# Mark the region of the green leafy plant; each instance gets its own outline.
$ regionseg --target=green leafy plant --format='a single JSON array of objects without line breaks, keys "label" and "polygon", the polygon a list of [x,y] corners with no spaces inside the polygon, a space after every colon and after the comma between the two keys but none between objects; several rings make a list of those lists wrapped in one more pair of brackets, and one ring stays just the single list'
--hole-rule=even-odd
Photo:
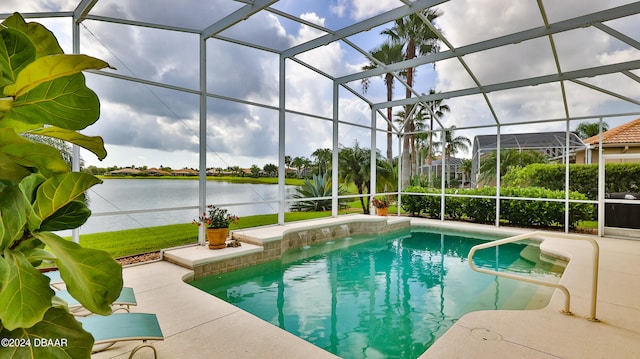
[{"label": "green leafy plant", "polygon": [[386,196],[376,196],[378,197],[373,197],[371,201],[372,205],[376,208],[388,208],[389,206],[389,198]]},{"label": "green leafy plant", "polygon": [[217,228],[228,228],[233,223],[237,223],[240,219],[238,216],[228,213],[228,209],[219,208],[213,205],[208,205],[207,213],[205,213],[196,220],[193,221],[193,224],[204,225],[208,228],[214,229]]},{"label": "green leafy plant", "polygon": [[[520,197],[524,199],[501,199],[500,219],[514,225],[525,226],[536,226],[545,227],[562,225],[565,220],[565,203],[560,201],[531,201],[523,198],[542,198],[558,200],[562,200],[566,197],[564,191],[552,190],[534,187],[519,188],[515,187],[501,187],[501,197]],[[475,189],[445,189],[445,217],[456,219],[466,219],[479,223],[491,223],[495,221],[496,203],[495,197],[497,192],[495,186]],[[413,215],[424,213],[429,217],[434,218],[440,217],[441,209],[441,199],[440,190],[418,187],[410,187],[406,190],[412,194],[402,195],[402,208]],[[584,203],[569,203],[569,227],[574,229],[578,222],[588,220],[592,215],[592,205]],[[568,199],[583,201],[588,198],[579,192],[571,191]],[[457,197],[459,196],[474,196],[472,197]]]},{"label": "green leafy plant", "polygon": [[107,252],[84,248],[51,232],[76,228],[87,220],[91,213],[84,201],[84,192],[101,181],[90,174],[72,172],[58,150],[49,145],[32,141],[25,135],[38,135],[74,143],[94,153],[101,160],[107,155],[101,137],[90,137],[77,132],[98,120],[100,112],[98,96],[85,85],[84,70],[107,68],[106,62],[84,55],[65,55],[53,34],[39,23],[28,23],[17,13],[4,20],[0,27],[0,338],[12,338],[24,343],[34,343],[35,339],[66,340],[66,345],[48,347],[20,346],[0,346],[0,358],[89,358],[94,338],[82,328],[49,286],[49,279],[36,268],[44,262],[57,266],[70,294],[91,312],[104,315],[111,314],[110,304],[118,297],[122,287],[122,268]]},{"label": "green leafy plant", "polygon": [[[295,193],[290,196],[295,199],[315,198],[317,199],[312,199],[294,202],[291,206],[291,210],[296,211],[324,211],[331,210],[332,206],[332,198],[326,198],[332,196],[332,183],[328,173],[318,175],[314,174],[311,180],[307,177],[303,186],[298,186]],[[343,198],[338,200],[339,208],[347,208],[347,203]],[[342,195],[345,193],[340,185],[338,188],[338,195]]]}]

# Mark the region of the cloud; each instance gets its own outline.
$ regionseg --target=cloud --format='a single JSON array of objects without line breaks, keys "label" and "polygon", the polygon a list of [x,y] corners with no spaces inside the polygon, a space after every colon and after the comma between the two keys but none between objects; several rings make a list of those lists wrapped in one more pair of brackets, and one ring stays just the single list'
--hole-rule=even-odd
[{"label": "cloud", "polygon": [[[198,152],[199,100],[197,95],[88,74],[90,85],[100,96],[102,103],[102,116],[98,123],[85,131],[89,134],[100,134],[108,144],[117,145],[116,149],[134,147],[164,151]],[[86,39],[88,52],[115,64],[119,73],[197,90],[198,79],[197,38],[189,34],[175,34],[165,31],[91,22],[87,27],[91,32]],[[208,102],[207,147],[213,161],[225,158],[229,165],[235,165],[234,160],[254,158],[253,163],[277,162],[278,146],[278,111],[224,100],[211,98]],[[274,106],[278,105],[278,55],[210,38],[207,43],[208,72],[207,85],[210,93]],[[332,83],[304,67],[288,61],[287,104],[289,108],[318,115],[330,117],[332,112]],[[223,35],[245,38],[259,33],[263,39],[252,38],[275,47],[286,47],[311,40],[325,33],[302,24],[288,34],[275,16],[258,14],[256,20]],[[331,130],[318,119],[306,118],[298,119],[294,116],[287,118],[287,155],[308,157],[317,147],[331,147]],[[336,43],[315,50],[299,57],[330,73],[345,73],[350,65],[342,60],[346,54],[340,44]],[[305,13],[300,17],[323,26],[325,19],[314,13]],[[267,27],[267,32],[255,31]],[[116,12],[124,9],[112,9]]]},{"label": "cloud", "polygon": [[[508,4],[489,0],[475,1],[463,1],[444,4],[440,8],[444,14],[436,20],[445,36],[454,46],[458,47],[543,25],[543,19],[534,1],[513,1]],[[467,55],[463,58],[482,86],[546,75],[557,74],[558,70],[555,63],[551,46],[547,36],[482,52]],[[596,28],[590,27],[559,33],[554,36],[561,71],[566,72],[638,58],[639,52]],[[521,122],[526,120],[535,121],[565,117],[560,85],[555,84],[501,91],[488,95],[501,123]],[[494,123],[486,102],[479,95],[468,98],[446,100],[452,110],[446,122],[454,123],[459,127]],[[566,86],[569,103],[569,112],[571,116],[595,114],[618,100],[584,87],[572,84]],[[470,76],[456,59],[436,63],[438,78],[437,90],[443,92],[476,87]],[[588,5],[580,0],[563,1],[561,6],[553,2],[546,7],[551,22],[575,17],[590,11],[600,10],[609,6],[609,2]],[[637,84],[630,80],[625,88],[619,87],[617,91],[638,96]],[[605,88],[611,87],[597,77],[593,81]],[[630,19],[618,20],[617,26],[624,27]]]},{"label": "cloud", "polygon": [[354,20],[362,20],[367,18],[401,6],[404,4],[396,0],[378,0],[374,1],[366,0],[355,0],[351,1],[343,0],[338,0],[335,4],[330,7],[331,12],[340,17],[348,16],[350,18]]},{"label": "cloud", "polygon": [[[196,166],[193,155],[198,151],[199,95],[88,74],[88,85],[99,94],[102,105],[101,121],[84,132],[103,136],[109,147],[125,153],[139,147],[147,159],[152,150],[159,150],[159,158],[185,159],[184,166]],[[197,91],[199,86],[199,35],[87,20],[81,26],[81,51],[106,60],[118,69],[116,73]],[[212,162],[225,158],[229,165],[277,162],[279,113],[275,110],[213,98],[208,98],[207,141]],[[213,94],[277,107],[279,98],[279,55],[215,39],[207,42],[207,90]],[[535,1],[455,0],[437,7],[444,13],[437,21],[445,37],[457,47],[544,25]],[[465,56],[465,60],[482,85],[557,73],[548,38],[541,38]],[[92,11],[96,14],[197,29],[205,28],[243,5],[234,2],[183,0],[178,7],[172,0],[156,0],[151,8],[144,2],[99,1]],[[638,59],[640,52],[591,26],[555,35],[561,69],[566,71]],[[563,117],[564,113],[559,85],[542,85],[515,90],[497,91],[488,95],[500,121],[505,123]],[[260,12],[224,31],[220,35],[283,50],[322,36],[326,33],[267,12]],[[400,6],[402,2],[395,0],[333,0],[313,7],[280,1],[276,8],[286,11],[293,9],[304,20],[335,29]],[[286,64],[286,102],[289,109],[332,118],[332,81],[289,59]],[[312,117],[287,114],[286,153],[293,156],[309,156],[315,149],[332,146],[331,122]],[[366,59],[343,42],[336,42],[298,55],[299,59],[333,76],[340,76],[360,70]],[[452,110],[443,121],[460,127],[495,124],[494,119],[483,97],[475,95],[446,100]],[[596,113],[615,107],[612,97],[573,83],[566,83],[571,115]],[[473,80],[456,58],[436,63],[437,91],[445,92],[475,87]],[[554,22],[611,7],[612,1],[589,2],[569,0],[543,2],[550,21]],[[17,9],[25,12],[73,10],[78,0],[38,1],[7,0],[2,2],[0,9]],[[580,80],[639,99],[640,90],[635,81],[621,75]],[[340,96],[340,120],[368,123],[367,105],[341,89]],[[365,50],[375,49],[384,39],[377,30],[392,26],[388,24],[349,38]],[[638,40],[637,16],[606,23]],[[431,64],[419,67],[416,89],[426,93],[432,85]],[[375,77],[367,95],[376,102],[385,100],[384,86],[380,77]],[[70,26],[67,20],[50,20],[66,44],[70,43]],[[341,125],[340,142],[350,146],[352,138],[362,132],[353,126]],[[404,90],[396,80],[395,99],[404,97]]]}]

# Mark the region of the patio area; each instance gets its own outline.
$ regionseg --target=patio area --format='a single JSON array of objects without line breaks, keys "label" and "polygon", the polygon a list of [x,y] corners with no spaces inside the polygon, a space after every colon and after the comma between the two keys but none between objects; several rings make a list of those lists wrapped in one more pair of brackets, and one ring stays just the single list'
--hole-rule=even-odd
[{"label": "patio area", "polygon": [[[592,247],[589,243],[551,238],[545,240],[541,247],[545,252],[571,258],[561,281],[571,291],[571,317],[560,313],[564,302],[563,294],[556,290],[549,305],[545,309],[528,311],[486,311],[470,313],[463,317],[420,358],[581,358],[635,358],[640,352],[640,273],[640,241],[593,237],[600,245],[600,263],[597,313],[598,323],[585,319],[589,314]],[[132,311],[153,313],[157,315],[165,337],[164,341],[155,343],[160,358],[222,357],[227,358],[330,358],[335,356],[281,329],[187,284],[183,281],[193,276],[192,270],[164,261],[144,264],[124,268],[124,284],[134,288],[139,304]],[[415,219],[411,219],[411,225],[443,227],[495,233],[496,227]],[[125,358],[138,343],[119,343],[107,351],[95,354],[93,358]],[[209,251],[200,246],[180,249],[184,257],[192,256],[192,260],[203,252],[212,255],[226,255],[237,248],[219,251]],[[297,224],[264,228],[261,233],[270,238],[286,231],[288,226],[301,226]],[[144,349],[136,354],[136,358],[152,357],[151,350]],[[524,230],[500,228],[516,235]],[[256,250],[254,246],[247,245],[244,250]],[[322,223],[332,223],[333,219],[324,219]]]}]

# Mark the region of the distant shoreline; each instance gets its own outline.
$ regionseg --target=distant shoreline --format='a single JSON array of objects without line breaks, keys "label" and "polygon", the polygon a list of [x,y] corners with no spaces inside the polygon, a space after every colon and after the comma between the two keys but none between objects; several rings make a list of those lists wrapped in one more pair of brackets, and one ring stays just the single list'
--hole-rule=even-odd
[{"label": "distant shoreline", "polygon": [[[217,181],[235,183],[264,184],[278,184],[278,177],[245,177],[223,176],[206,176],[207,181]],[[120,179],[129,179],[133,180],[140,179],[148,179],[155,180],[159,179],[178,180],[199,180],[199,176],[126,176],[98,175],[97,177],[103,180]],[[304,179],[290,178],[285,178],[285,185],[303,185],[305,180]]]}]

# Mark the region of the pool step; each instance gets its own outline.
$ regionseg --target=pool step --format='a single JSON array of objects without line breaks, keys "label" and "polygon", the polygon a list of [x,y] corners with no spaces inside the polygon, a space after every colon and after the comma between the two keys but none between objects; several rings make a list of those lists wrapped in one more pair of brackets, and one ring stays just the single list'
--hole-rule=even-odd
[{"label": "pool step", "polygon": [[[471,310],[478,310],[483,308],[522,309],[530,310],[533,309],[541,309],[547,305],[555,288],[532,284],[516,280],[498,277],[494,277],[484,290],[476,296],[476,300],[471,301],[465,306]],[[520,252],[520,257],[510,264],[506,271],[516,275],[525,275],[524,271],[530,272],[542,276],[542,273],[553,272],[561,272],[566,265],[566,262],[552,257],[541,255],[539,248],[532,246],[527,246]],[[523,297],[525,301],[528,300],[524,308],[522,307]],[[484,298],[485,303],[480,302],[480,298]]]},{"label": "pool step", "polygon": [[546,272],[554,272],[559,273],[563,272],[567,264],[568,263],[564,260],[547,255],[540,251],[539,247],[531,245],[524,248],[520,253],[520,258],[531,263],[535,263],[534,269],[538,269],[542,268]]}]

